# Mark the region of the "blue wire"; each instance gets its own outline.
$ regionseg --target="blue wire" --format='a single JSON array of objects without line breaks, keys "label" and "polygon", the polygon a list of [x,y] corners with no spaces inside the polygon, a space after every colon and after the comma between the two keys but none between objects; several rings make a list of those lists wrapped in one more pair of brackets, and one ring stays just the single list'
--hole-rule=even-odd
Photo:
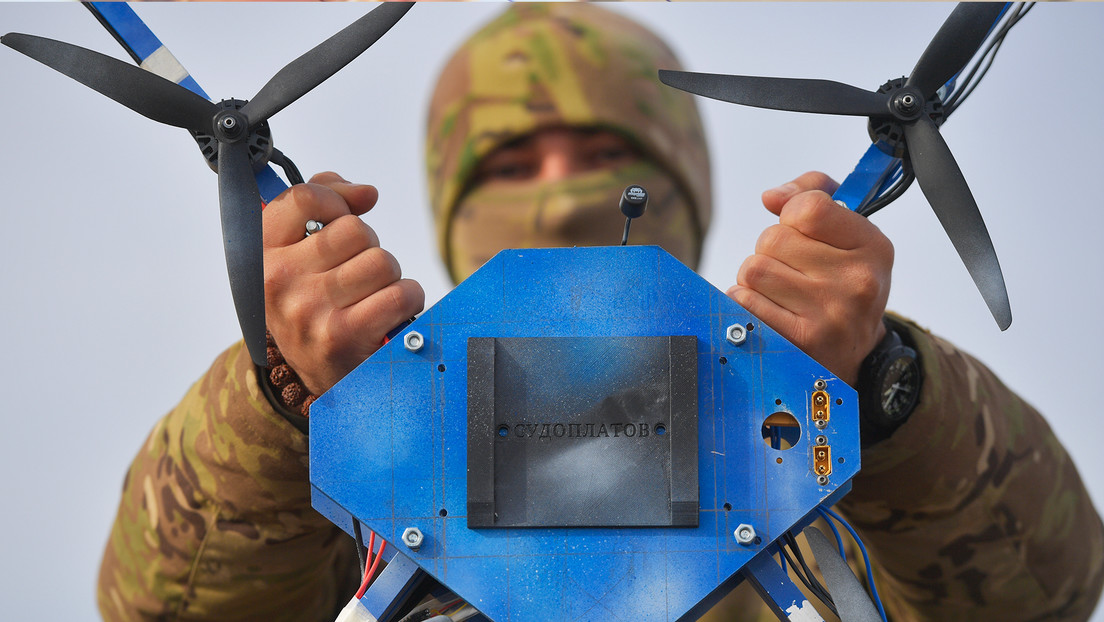
[{"label": "blue wire", "polygon": [[818,506],[817,509],[832,531],[835,537],[840,556],[846,560],[847,555],[844,546],[840,533],[829,516],[822,507]]},{"label": "blue wire", "polygon": [[868,554],[859,536],[852,526],[839,515],[829,508],[820,507],[819,510],[823,513],[833,518],[844,526],[851,534],[858,546],[863,557],[866,568],[867,578],[873,600],[878,610],[883,622],[887,622],[887,617],[873,579],[871,566]]}]

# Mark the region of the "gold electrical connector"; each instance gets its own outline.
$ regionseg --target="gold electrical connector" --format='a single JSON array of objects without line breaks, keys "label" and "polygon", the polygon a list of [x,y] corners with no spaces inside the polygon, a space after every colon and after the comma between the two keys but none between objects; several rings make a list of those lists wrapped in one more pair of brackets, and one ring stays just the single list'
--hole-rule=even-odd
[{"label": "gold electrical connector", "polygon": [[828,393],[823,390],[817,390],[812,395],[812,419],[814,422],[828,422],[830,418],[830,398]]},{"label": "gold electrical connector", "polygon": [[816,475],[821,476],[825,476],[830,475],[832,471],[831,452],[830,446],[826,445],[819,445],[813,447],[813,470]]}]

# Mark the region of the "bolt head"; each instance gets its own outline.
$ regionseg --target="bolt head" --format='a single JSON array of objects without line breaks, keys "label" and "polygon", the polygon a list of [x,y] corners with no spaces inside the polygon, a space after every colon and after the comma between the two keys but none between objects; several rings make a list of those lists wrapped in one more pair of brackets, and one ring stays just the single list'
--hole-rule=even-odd
[{"label": "bolt head", "polygon": [[424,346],[424,338],[418,331],[409,331],[404,337],[404,345],[406,349],[412,352],[417,352]]},{"label": "bolt head", "polygon": [[734,530],[734,536],[737,542],[742,545],[748,545],[753,544],[756,538],[756,533],[754,527],[749,524],[741,524]]},{"label": "bolt head", "polygon": [[742,325],[737,323],[729,326],[726,330],[726,340],[733,345],[739,346],[746,341],[747,333],[746,328]]},{"label": "bolt head", "polygon": [[421,531],[416,527],[407,527],[402,534],[402,540],[407,547],[413,550],[417,550],[424,541],[424,537]]}]

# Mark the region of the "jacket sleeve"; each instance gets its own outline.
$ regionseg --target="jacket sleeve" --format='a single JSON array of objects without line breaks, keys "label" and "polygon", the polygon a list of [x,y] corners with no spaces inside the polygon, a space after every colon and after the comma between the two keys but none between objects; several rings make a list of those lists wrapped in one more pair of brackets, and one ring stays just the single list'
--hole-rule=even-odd
[{"label": "jacket sleeve", "polygon": [[1041,415],[1001,383],[992,372],[969,355],[911,323],[901,321],[920,355],[924,373],[920,402],[908,421],[887,439],[864,450],[862,469],[839,508],[860,532],[872,556],[876,581],[891,618],[898,622],[916,620],[1036,620],[1069,621],[1088,619],[1099,597],[1104,576],[1104,528],[1073,463]]},{"label": "jacket sleeve", "polygon": [[351,539],[310,507],[306,437],[272,409],[261,392],[254,366],[241,342],[222,354],[172,411],[158,422],[125,476],[121,501],[103,559],[98,584],[98,604],[104,620],[331,620],[356,590],[356,555]]}]

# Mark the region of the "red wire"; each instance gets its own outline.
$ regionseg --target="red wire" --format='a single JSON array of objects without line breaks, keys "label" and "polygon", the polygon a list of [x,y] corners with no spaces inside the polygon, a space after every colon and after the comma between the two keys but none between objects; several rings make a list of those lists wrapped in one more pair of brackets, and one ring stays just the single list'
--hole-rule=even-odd
[{"label": "red wire", "polygon": [[364,570],[366,576],[373,563],[373,552],[375,544],[375,539],[376,535],[373,530],[369,530],[369,534],[370,534]]},{"label": "red wire", "polygon": [[374,545],[375,533],[370,530],[370,537],[368,554],[364,579],[358,591],[354,597],[359,600],[363,596],[372,580],[380,562],[386,545],[386,540],[381,539],[380,548],[373,561],[372,554],[372,549]]}]

